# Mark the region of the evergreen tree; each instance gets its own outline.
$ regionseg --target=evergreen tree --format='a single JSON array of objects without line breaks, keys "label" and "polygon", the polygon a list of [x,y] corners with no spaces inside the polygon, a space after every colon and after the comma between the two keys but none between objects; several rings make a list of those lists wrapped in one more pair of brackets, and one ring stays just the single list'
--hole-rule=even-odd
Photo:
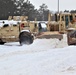
[{"label": "evergreen tree", "polygon": [[5,17],[5,20],[8,16],[9,15],[13,15],[15,13],[16,9],[16,5],[13,0],[0,0],[0,19],[4,19]]},{"label": "evergreen tree", "polygon": [[48,15],[49,11],[47,5],[46,4],[42,4],[39,9],[38,12],[39,10],[41,20],[46,21],[48,19]]}]

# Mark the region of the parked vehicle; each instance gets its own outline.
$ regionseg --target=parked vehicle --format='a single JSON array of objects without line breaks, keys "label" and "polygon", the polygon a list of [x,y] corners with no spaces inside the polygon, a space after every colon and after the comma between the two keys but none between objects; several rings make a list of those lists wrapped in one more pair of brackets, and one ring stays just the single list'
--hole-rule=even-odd
[{"label": "parked vehicle", "polygon": [[[23,44],[28,44],[29,43],[29,44],[33,43],[33,39],[34,41],[32,34],[34,32],[34,28],[36,24],[35,22],[25,21],[17,21],[11,20],[7,20],[7,23],[3,23],[3,26],[0,27],[0,44],[3,44],[7,42],[15,42],[20,41],[18,42],[22,45]],[[28,36],[28,42],[27,40],[28,43],[26,43],[27,38]],[[31,27],[31,25],[32,25],[32,26]],[[28,31],[29,31],[29,32],[28,33]],[[26,35],[25,36],[25,34],[26,34]]]}]

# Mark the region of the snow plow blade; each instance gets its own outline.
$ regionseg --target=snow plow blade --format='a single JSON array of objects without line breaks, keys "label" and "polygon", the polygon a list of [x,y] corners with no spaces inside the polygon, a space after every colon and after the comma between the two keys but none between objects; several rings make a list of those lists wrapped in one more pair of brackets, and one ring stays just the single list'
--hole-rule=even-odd
[{"label": "snow plow blade", "polygon": [[24,31],[20,33],[19,36],[19,41],[20,45],[27,44],[27,45],[32,44],[34,39],[33,35],[29,32],[25,31]]}]

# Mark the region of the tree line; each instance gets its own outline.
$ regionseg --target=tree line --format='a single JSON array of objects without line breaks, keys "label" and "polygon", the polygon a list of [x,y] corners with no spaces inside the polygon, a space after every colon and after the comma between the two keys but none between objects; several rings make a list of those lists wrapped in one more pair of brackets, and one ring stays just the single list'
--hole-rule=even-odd
[{"label": "tree line", "polygon": [[36,17],[38,19],[36,20],[43,21],[41,20],[47,21],[48,17],[49,10],[46,4],[42,4],[39,8],[40,9],[35,9],[35,7],[32,3],[31,4],[29,0],[24,1],[26,0],[0,0],[0,20],[8,19],[9,16],[28,16],[28,19],[32,21],[33,19],[34,21]]}]

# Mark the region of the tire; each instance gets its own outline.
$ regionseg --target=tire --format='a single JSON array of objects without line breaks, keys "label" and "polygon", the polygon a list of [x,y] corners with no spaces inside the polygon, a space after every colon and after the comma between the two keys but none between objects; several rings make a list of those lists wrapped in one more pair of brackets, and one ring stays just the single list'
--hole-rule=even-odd
[{"label": "tire", "polygon": [[29,32],[23,31],[25,32],[21,32],[19,36],[19,41],[20,45],[26,44],[30,45],[28,44],[32,44],[34,39],[33,38],[33,37],[30,32]]},{"label": "tire", "polygon": [[0,45],[4,45],[5,42],[2,41],[2,39],[0,39]]}]

